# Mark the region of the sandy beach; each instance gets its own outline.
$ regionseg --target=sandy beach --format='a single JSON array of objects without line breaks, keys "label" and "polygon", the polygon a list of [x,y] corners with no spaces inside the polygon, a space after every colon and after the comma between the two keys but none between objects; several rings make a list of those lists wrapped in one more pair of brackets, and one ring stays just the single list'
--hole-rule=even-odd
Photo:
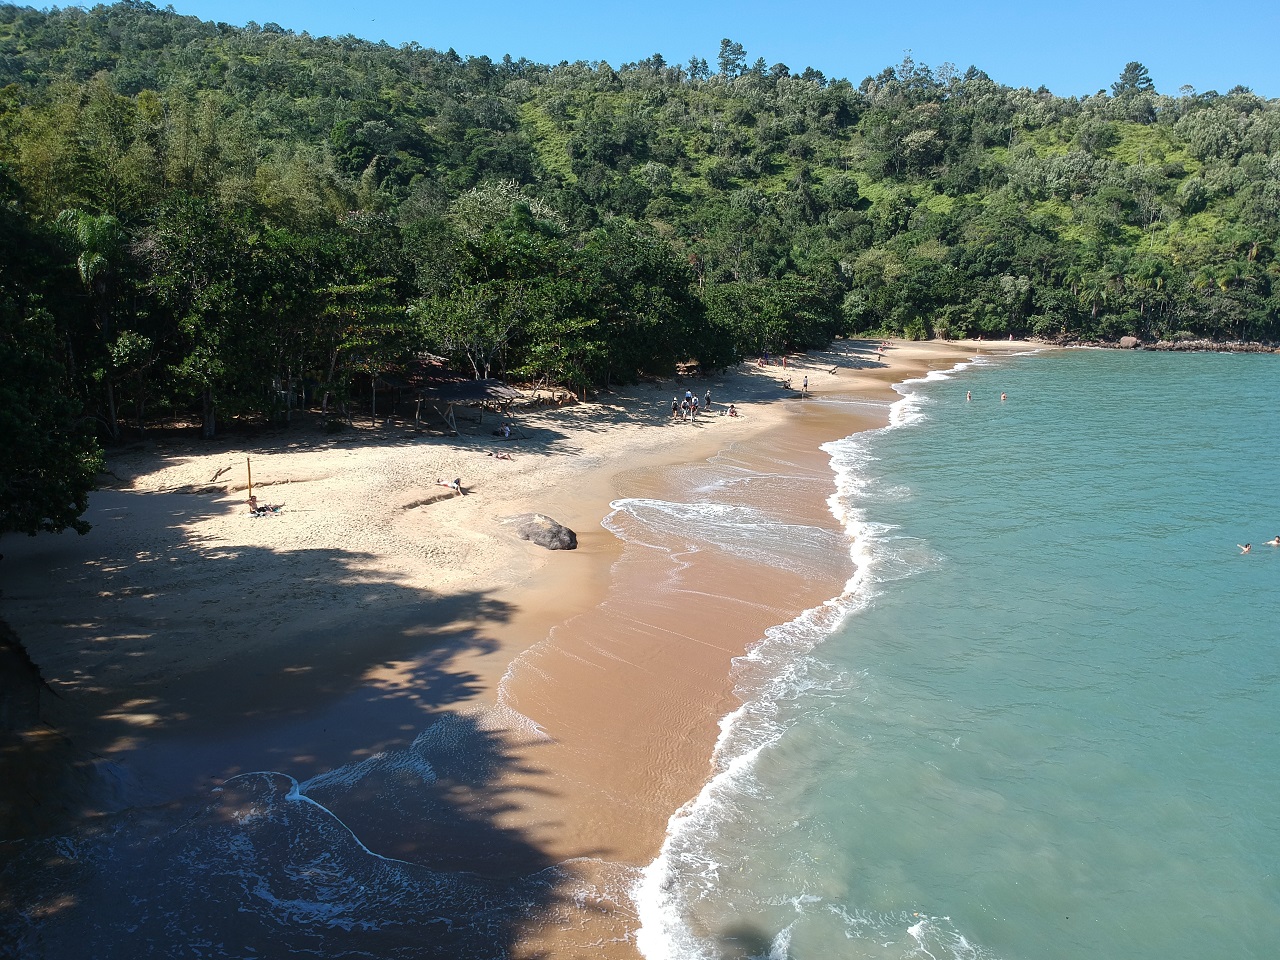
[{"label": "sandy beach", "polygon": [[[751,362],[721,373],[626,388],[588,402],[514,409],[512,441],[495,439],[496,414],[466,410],[456,438],[395,422],[361,423],[337,435],[300,427],[202,444],[193,439],[151,441],[111,454],[106,485],[90,499],[91,533],[3,538],[1,616],[19,636],[48,684],[39,724],[23,740],[21,789],[4,795],[9,837],[79,829],[125,810],[216,800],[228,812],[254,804],[246,774],[268,770],[317,787],[308,793],[379,857],[541,891],[501,932],[509,955],[635,956],[635,914],[626,891],[662,844],[667,821],[706,781],[720,718],[734,708],[732,665],[767,629],[838,593],[852,572],[849,563],[809,563],[799,541],[794,568],[765,567],[751,557],[632,541],[603,525],[615,501],[710,500],[709,479],[727,473],[754,479],[742,495],[802,530],[840,532],[826,505],[832,479],[820,443],[887,423],[894,383],[986,353],[1029,349],[1015,342],[892,343],[881,357],[871,342],[851,341],[765,367]],[[511,516],[544,513],[577,532],[578,549],[552,552],[515,537]],[[713,396],[713,407],[690,424],[671,418],[671,397],[687,390]],[[403,764],[388,774],[387,757],[426,757],[431,771],[406,789]],[[74,777],[52,777],[37,768],[50,743],[59,763],[74,763]],[[245,507],[251,470],[254,495],[280,511],[255,518]],[[462,495],[436,483],[457,477]]]}]

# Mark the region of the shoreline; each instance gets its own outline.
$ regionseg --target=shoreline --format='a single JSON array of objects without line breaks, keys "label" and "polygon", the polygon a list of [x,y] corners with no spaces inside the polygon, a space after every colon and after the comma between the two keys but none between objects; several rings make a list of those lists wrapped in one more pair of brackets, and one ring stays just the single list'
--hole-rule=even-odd
[{"label": "shoreline", "polygon": [[[810,377],[811,394],[849,396],[883,404],[883,418],[828,412],[815,417],[777,384],[783,369],[747,366],[692,382],[743,410],[738,421],[720,415],[693,426],[669,422],[668,383],[518,420],[529,440],[510,447],[514,461],[485,457],[483,429],[453,441],[344,437],[254,453],[255,487],[287,494],[281,516],[249,519],[238,510],[241,492],[231,489],[214,501],[162,491],[202,485],[243,451],[153,450],[112,460],[131,488],[94,495],[100,531],[76,542],[50,538],[24,552],[11,537],[3,546],[23,572],[5,592],[5,614],[50,683],[78,709],[53,711],[77,743],[132,770],[150,794],[189,797],[247,769],[280,769],[300,780],[398,748],[445,715],[461,711],[501,742],[498,776],[465,784],[465,802],[482,813],[492,844],[465,833],[448,840],[429,828],[412,838],[394,834],[351,809],[334,811],[381,854],[499,877],[571,863],[597,898],[571,916],[558,909],[520,930],[521,951],[611,940],[605,955],[634,956],[635,921],[605,866],[639,869],[656,857],[671,813],[702,789],[719,722],[734,706],[730,665],[770,627],[831,596],[831,584],[712,559],[699,581],[735,585],[713,597],[704,589],[672,592],[663,608],[640,618],[624,612],[661,573],[624,557],[626,546],[599,525],[616,499],[670,493],[671,473],[741,449],[787,446],[811,473],[828,469],[817,443],[887,424],[893,384],[976,355],[1035,348],[1019,342],[895,343],[881,365],[863,341],[795,357],[787,374]],[[554,555],[510,537],[501,520],[527,509],[552,516],[579,532],[579,550]],[[825,491],[790,505],[798,515],[832,524]],[[473,493],[432,500],[433,477],[460,474]],[[354,704],[372,690],[390,703],[373,731]],[[602,637],[620,622],[646,624],[630,641]],[[336,744],[316,717],[350,729]],[[183,750],[187,776],[167,770]],[[522,728],[510,710],[530,717],[535,726]],[[653,717],[662,719],[658,736],[645,729]]]}]

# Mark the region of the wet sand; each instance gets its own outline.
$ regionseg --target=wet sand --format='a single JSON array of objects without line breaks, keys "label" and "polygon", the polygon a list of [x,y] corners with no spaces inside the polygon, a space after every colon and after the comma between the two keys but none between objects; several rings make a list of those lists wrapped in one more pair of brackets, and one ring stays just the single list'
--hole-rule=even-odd
[{"label": "wet sand", "polygon": [[[519,879],[554,870],[556,892],[520,923],[509,952],[633,956],[635,918],[626,889],[660,846],[669,816],[705,783],[720,718],[733,709],[732,665],[767,629],[836,594],[852,572],[848,561],[783,569],[708,551],[682,555],[625,544],[599,524],[622,496],[697,503],[715,495],[689,487],[690,475],[779,475],[743,496],[795,526],[840,533],[824,502],[833,487],[821,443],[887,422],[890,384],[1008,344],[895,344],[881,360],[864,344],[850,343],[764,370],[752,365],[688,385],[715,391],[714,414],[693,426],[668,419],[672,383],[634,389],[597,404],[523,414],[513,461],[496,460],[482,422],[456,440],[427,440],[374,430],[322,444],[285,435],[251,451],[258,492],[286,504],[281,516],[247,519],[237,472],[247,452],[239,447],[155,447],[112,458],[119,484],[94,496],[89,537],[6,538],[4,612],[57,696],[44,696],[42,737],[53,728],[75,745],[79,766],[110,772],[78,799],[48,800],[49,827],[75,828],[109,811],[206,795],[252,770],[277,770],[300,781],[408,748],[443,720],[464,719],[455,768],[437,755],[438,781],[399,800],[393,821],[379,792],[397,785],[374,778],[332,800],[329,808],[372,852],[441,870]],[[579,550],[553,555],[511,536],[506,517],[532,509],[578,530]],[[463,475],[469,495],[439,499],[435,477]],[[741,418],[716,416],[730,400],[740,404]],[[813,400],[794,390],[807,374]]]},{"label": "wet sand", "polygon": [[[503,701],[541,726],[549,739],[527,751],[537,773],[508,779],[515,805],[512,814],[559,862],[588,857],[591,877],[603,873],[632,882],[656,854],[671,814],[696,795],[711,773],[711,756],[722,718],[739,705],[733,694],[732,663],[773,627],[839,594],[854,571],[847,551],[820,566],[784,570],[713,551],[678,554],[627,545],[615,565],[601,603],[555,628],[546,639],[516,658],[501,689]],[[844,537],[826,503],[834,482],[822,443],[887,424],[893,383],[950,367],[978,351],[931,346],[896,345],[891,366],[830,374],[840,355],[814,354],[791,366],[794,384],[809,375],[811,396],[791,399],[784,421],[717,452],[707,470],[766,478],[785,476],[783,496],[776,481],[739,501],[771,513],[793,529],[807,525]],[[605,944],[601,956],[635,957],[636,917],[625,901],[622,908],[578,916],[576,924],[538,922],[527,933],[527,949],[561,956]],[[669,464],[616,477],[618,497],[698,503],[700,493],[682,484],[689,472]]]}]

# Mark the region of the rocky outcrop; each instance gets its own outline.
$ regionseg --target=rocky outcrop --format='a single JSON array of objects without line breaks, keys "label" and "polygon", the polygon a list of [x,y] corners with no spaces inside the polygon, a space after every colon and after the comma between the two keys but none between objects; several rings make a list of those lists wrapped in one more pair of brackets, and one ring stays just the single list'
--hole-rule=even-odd
[{"label": "rocky outcrop", "polygon": [[530,541],[550,550],[571,550],[577,547],[577,537],[573,530],[542,514],[530,513],[509,518],[508,522],[515,525],[516,533],[521,539]]},{"label": "rocky outcrop", "polygon": [[1201,339],[1171,341],[1163,340],[1144,345],[1145,349],[1164,351],[1187,352],[1228,352],[1251,353],[1268,353],[1277,352],[1275,345],[1256,342],[1225,342]]},{"label": "rocky outcrop", "polygon": [[1219,341],[1197,338],[1170,340],[1144,341],[1132,336],[1124,336],[1117,341],[1085,340],[1064,337],[1058,338],[1048,338],[1041,342],[1067,347],[1089,347],[1130,349],[1154,351],[1183,352],[1280,353],[1280,346],[1273,343],[1250,341]]}]

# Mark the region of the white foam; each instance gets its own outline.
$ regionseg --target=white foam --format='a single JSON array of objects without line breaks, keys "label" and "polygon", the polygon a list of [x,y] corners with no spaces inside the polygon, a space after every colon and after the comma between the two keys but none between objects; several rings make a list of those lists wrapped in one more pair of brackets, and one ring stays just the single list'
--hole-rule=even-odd
[{"label": "white foam", "polygon": [[810,525],[782,523],[760,510],[747,506],[710,502],[691,503],[643,498],[614,500],[603,525],[626,543],[666,551],[677,566],[686,566],[685,556],[709,549],[780,569],[801,571],[816,566],[815,575],[825,568],[822,553],[842,550],[842,537],[827,529]]},{"label": "white foam", "polygon": [[790,947],[794,923],[786,926],[775,936],[770,946],[769,960],[786,960],[790,955]]},{"label": "white foam", "polygon": [[712,761],[716,772],[700,793],[669,818],[666,838],[658,857],[643,870],[632,894],[640,921],[636,946],[648,958],[713,958],[716,954],[709,946],[702,944],[683,921],[688,892],[682,884],[692,883],[706,889],[714,888],[718,865],[707,856],[700,841],[713,833],[737,797],[754,791],[754,770],[757,758],[786,731],[778,716],[778,705],[818,686],[807,674],[814,663],[804,655],[826,637],[858,604],[855,596],[861,576],[856,572],[841,596],[806,611],[789,624],[773,627],[746,655],[735,660],[735,676],[742,705],[722,719]]},{"label": "white foam", "polygon": [[[640,923],[635,944],[648,960],[713,960],[718,954],[714,946],[699,939],[685,920],[694,901],[714,889],[718,868],[705,841],[714,836],[718,825],[730,816],[737,797],[753,794],[756,759],[786,732],[786,723],[778,716],[781,703],[827,686],[846,692],[855,680],[844,676],[818,681],[819,665],[809,654],[848,617],[871,601],[878,583],[912,574],[935,564],[938,559],[919,541],[895,538],[892,525],[871,521],[862,505],[870,499],[909,497],[909,490],[872,480],[870,466],[876,459],[873,449],[875,430],[823,445],[835,475],[836,489],[827,502],[832,514],[844,528],[855,571],[839,596],[805,612],[790,623],[773,627],[734,665],[735,689],[743,704],[722,718],[712,760],[714,773],[700,792],[672,815],[659,856],[642,871],[632,891]],[[902,397],[890,405],[890,431],[924,420],[929,402],[913,385],[947,379],[970,366],[989,362],[977,357],[945,371],[930,371],[926,376],[894,385]],[[788,955],[792,924],[773,940],[770,957]],[[697,505],[703,517],[715,516],[715,505]],[[631,507],[632,502],[617,501],[615,514]],[[950,943],[965,942],[956,935]]]}]

